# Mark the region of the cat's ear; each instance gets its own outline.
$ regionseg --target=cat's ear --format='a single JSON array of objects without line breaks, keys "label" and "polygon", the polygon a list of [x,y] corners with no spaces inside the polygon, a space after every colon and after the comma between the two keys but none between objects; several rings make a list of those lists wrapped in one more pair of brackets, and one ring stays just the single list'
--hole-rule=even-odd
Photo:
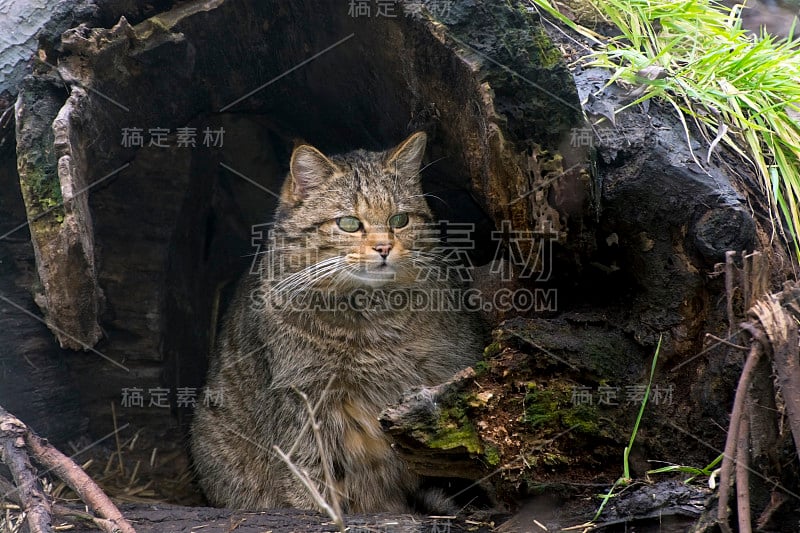
[{"label": "cat's ear", "polygon": [[416,132],[389,152],[386,162],[386,169],[394,175],[409,178],[415,178],[419,172],[427,141],[427,135],[423,132]]},{"label": "cat's ear", "polygon": [[293,151],[290,162],[290,175],[292,182],[292,195],[297,202],[306,198],[310,190],[322,184],[340,169],[318,150],[310,145],[303,144],[296,147]]}]

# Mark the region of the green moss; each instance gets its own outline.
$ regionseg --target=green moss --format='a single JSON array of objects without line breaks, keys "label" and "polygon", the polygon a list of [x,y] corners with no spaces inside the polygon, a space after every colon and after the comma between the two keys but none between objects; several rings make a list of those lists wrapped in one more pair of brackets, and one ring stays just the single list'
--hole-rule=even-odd
[{"label": "green moss", "polygon": [[530,384],[524,400],[525,404],[525,421],[530,424],[532,428],[539,430],[545,429],[560,430],[570,427],[572,431],[590,435],[600,435],[600,428],[598,423],[599,417],[595,405],[575,404],[572,400],[572,392],[570,388],[538,389]]},{"label": "green moss", "polygon": [[564,55],[553,43],[540,24],[532,18],[525,5],[517,4],[516,9],[528,26],[524,30],[508,29],[503,41],[508,50],[518,50],[523,47],[529,56],[531,62],[540,67],[550,69],[563,64]]},{"label": "green moss", "polygon": [[55,87],[50,79],[28,78],[23,82],[23,89],[20,93],[23,105],[28,111],[19,124],[18,155],[19,174],[28,216],[31,220],[49,210],[47,217],[34,225],[51,225],[53,221],[63,220],[64,211],[61,207],[63,200],[58,172],[58,158],[55,150],[52,124],[63,104],[64,95],[61,88]]},{"label": "green moss", "polygon": [[34,167],[28,171],[26,178],[26,182],[34,199],[41,207],[44,210],[54,207],[63,203],[63,198],[61,192],[60,183],[57,176],[51,173],[43,171],[40,167]]},{"label": "green moss", "polygon": [[500,343],[494,342],[485,347],[483,355],[484,359],[488,359],[500,353],[502,350]]},{"label": "green moss", "polygon": [[463,446],[468,452],[476,454],[481,454],[483,446],[473,425],[469,421],[459,424],[449,424],[440,428],[427,444],[432,448],[448,450]]},{"label": "green moss", "polygon": [[479,454],[483,453],[483,445],[474,426],[467,416],[466,409],[466,398],[459,397],[454,406],[442,409],[439,418],[436,422],[434,432],[428,440],[427,445],[432,448],[448,450],[463,446],[469,453]]},{"label": "green moss", "polygon": [[559,404],[564,402],[562,396],[554,391],[546,390],[534,390],[527,393],[524,400],[526,406],[525,411],[525,421],[529,423],[534,428],[538,428],[541,426],[551,426],[557,423],[559,419]]},{"label": "green moss", "polygon": [[483,360],[479,361],[472,366],[477,376],[483,375],[484,374],[491,370],[491,365],[488,360],[500,353],[503,349],[500,343],[494,342],[484,348],[483,355]]},{"label": "green moss", "polygon": [[532,28],[531,37],[537,53],[538,58],[538,62],[543,68],[550,69],[556,67],[562,62],[563,56],[560,51],[552,42],[541,27]]},{"label": "green moss", "polygon": [[64,219],[63,200],[60,184],[52,154],[52,148],[40,143],[37,147],[40,152],[34,152],[33,156],[23,165],[24,171],[20,173],[22,183],[26,191],[26,200],[29,217],[33,217],[51,209],[51,216],[46,220],[54,220],[60,223]]},{"label": "green moss", "polygon": [[476,377],[484,374],[490,370],[490,364],[486,361],[481,360],[474,364],[473,367]]},{"label": "green moss", "polygon": [[498,448],[492,445],[487,445],[484,454],[485,458],[489,465],[493,466],[497,466],[500,462],[500,456]]},{"label": "green moss", "polygon": [[[565,465],[570,463],[570,458],[563,454],[541,451],[537,453],[525,456],[525,463],[530,467],[526,469],[526,472],[531,472],[538,467],[545,466],[556,466]],[[523,474],[523,478],[530,482],[537,481],[536,476],[532,477]]]},{"label": "green moss", "polygon": [[598,423],[598,415],[596,410],[593,406],[587,405],[578,405],[570,409],[563,411],[561,417],[564,424],[568,427],[573,428],[573,431],[594,435],[599,434],[600,430]]}]

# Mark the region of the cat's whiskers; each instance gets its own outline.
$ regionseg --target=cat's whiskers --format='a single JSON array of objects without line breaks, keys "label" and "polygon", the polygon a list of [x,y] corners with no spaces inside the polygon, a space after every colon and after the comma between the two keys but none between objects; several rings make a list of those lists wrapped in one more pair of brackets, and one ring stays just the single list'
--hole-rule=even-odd
[{"label": "cat's whiskers", "polygon": [[419,172],[420,173],[429,167],[440,161],[445,159],[449,157],[450,156],[443,156],[439,158],[432,161],[420,169]]},{"label": "cat's whiskers", "polygon": [[285,288],[293,285],[297,279],[309,276],[312,269],[319,268],[317,264],[314,264],[299,271],[291,274],[281,279],[270,288],[270,292],[278,293],[282,292]]},{"label": "cat's whiskers", "polygon": [[324,288],[329,291],[332,291],[334,296],[336,296],[336,290],[346,286],[347,279],[346,274],[352,273],[359,268],[359,265],[345,262],[339,263],[307,281],[303,282],[302,287],[298,287],[297,293],[289,297],[294,299],[298,294],[302,294],[304,290],[314,285],[320,280],[325,279],[328,283]]},{"label": "cat's whiskers", "polygon": [[345,263],[341,269],[332,276],[331,280],[332,288],[335,290],[345,285],[346,280],[345,275],[355,272],[359,268],[359,264]]},{"label": "cat's whiskers", "polygon": [[343,256],[335,256],[310,265],[282,280],[270,289],[270,293],[276,296],[288,295],[288,300],[292,300],[302,294],[308,289],[314,287],[318,282],[327,278],[336,279],[336,277],[349,267]]},{"label": "cat's whiskers", "polygon": [[278,248],[273,248],[265,250],[260,250],[256,252],[248,254],[243,255],[240,257],[250,257],[283,251],[290,250],[297,251],[304,250],[304,248],[300,246],[294,246],[290,247]]},{"label": "cat's whiskers", "polygon": [[422,272],[429,273],[434,273],[438,274],[449,269],[458,267],[460,263],[454,258],[446,257],[439,253],[431,252],[420,250],[410,250],[412,264]]},{"label": "cat's whiskers", "polygon": [[412,260],[423,261],[437,262],[447,264],[451,264],[455,262],[455,260],[441,254],[442,253],[431,252],[419,250],[412,250],[411,252]]},{"label": "cat's whiskers", "polygon": [[431,193],[422,193],[424,194],[419,194],[408,196],[403,198],[403,200],[409,200],[415,198],[421,197],[426,198],[434,198],[440,201],[444,205],[448,207],[449,207],[449,203],[448,205],[442,198]]},{"label": "cat's whiskers", "polygon": [[319,279],[330,272],[340,268],[343,260],[342,256],[337,256],[328,258],[312,264],[282,279],[270,288],[270,292],[276,293],[280,293],[292,290],[301,283],[305,285],[315,280]]},{"label": "cat's whiskers", "polygon": [[338,269],[332,265],[317,270],[309,271],[294,275],[288,278],[272,289],[270,292],[276,295],[291,294],[293,298],[295,296],[332,272]]},{"label": "cat's whiskers", "polygon": [[309,284],[313,284],[324,279],[334,285],[337,277],[347,270],[351,266],[346,263],[342,263],[338,263],[332,266],[324,272],[317,275],[310,280]]}]

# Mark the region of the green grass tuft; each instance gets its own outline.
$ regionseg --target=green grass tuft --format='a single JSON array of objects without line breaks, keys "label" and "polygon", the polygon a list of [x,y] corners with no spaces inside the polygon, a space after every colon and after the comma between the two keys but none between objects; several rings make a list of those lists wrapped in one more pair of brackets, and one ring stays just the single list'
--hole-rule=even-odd
[{"label": "green grass tuft", "polygon": [[660,336],[652,361],[648,383],[640,407],[628,444],[625,448],[623,454],[623,472],[622,477],[618,478],[606,494],[602,496],[602,502],[592,520],[595,521],[600,517],[604,508],[610,499],[618,494],[614,491],[621,486],[626,486],[631,483],[631,479],[629,465],[629,455],[635,441],[638,431],[649,397],[660,351],[662,337]]},{"label": "green grass tuft", "polygon": [[[636,105],[650,98],[656,97],[670,104],[678,113],[688,137],[688,121],[695,122],[713,152],[716,143],[725,143],[750,163],[760,178],[763,191],[770,200],[773,226],[794,249],[800,259],[800,133],[800,63],[799,40],[795,40],[791,31],[788,39],[778,39],[765,33],[755,36],[742,29],[739,5],[730,9],[712,0],[588,0],[600,15],[619,29],[622,34],[601,42],[595,33],[574,23],[561,14],[549,0],[529,0],[536,6],[593,41],[597,48],[587,56],[592,65],[613,70],[611,82],[620,82],[644,89],[642,95],[626,107]],[[788,237],[782,229],[781,217],[788,228]],[[703,163],[693,154],[698,165]]]}]

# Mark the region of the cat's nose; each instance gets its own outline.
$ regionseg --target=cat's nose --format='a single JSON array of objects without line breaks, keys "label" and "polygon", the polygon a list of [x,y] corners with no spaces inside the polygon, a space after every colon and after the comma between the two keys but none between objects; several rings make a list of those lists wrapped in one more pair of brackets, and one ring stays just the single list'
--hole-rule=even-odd
[{"label": "cat's nose", "polygon": [[388,243],[379,243],[372,248],[379,253],[383,259],[386,259],[392,249],[392,245]]}]

